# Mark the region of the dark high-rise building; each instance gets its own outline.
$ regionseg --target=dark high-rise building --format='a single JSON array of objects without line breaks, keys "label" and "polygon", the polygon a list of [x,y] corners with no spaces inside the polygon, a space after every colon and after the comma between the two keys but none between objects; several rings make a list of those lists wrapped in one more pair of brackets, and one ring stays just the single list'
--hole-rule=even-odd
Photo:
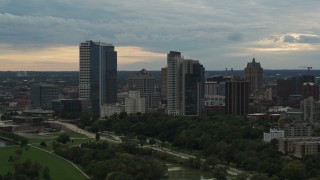
[{"label": "dark high-rise building", "polygon": [[52,110],[56,112],[56,114],[60,117],[72,118],[76,118],[80,117],[81,111],[81,100],[77,99],[61,99],[53,101],[52,102]]},{"label": "dark high-rise building", "polygon": [[100,106],[106,104],[113,104],[117,103],[117,53],[114,49],[113,45],[100,42],[87,41],[80,44],[80,65],[79,88],[79,98],[89,103],[83,103],[88,105],[91,111],[94,116],[100,116]]},{"label": "dark high-rise building", "polygon": [[287,101],[291,93],[293,88],[291,87],[293,86],[291,80],[283,79],[278,79],[277,82],[277,95],[278,101]]},{"label": "dark high-rise building", "polygon": [[51,103],[52,100],[58,99],[58,95],[59,93],[58,88],[56,85],[48,84],[36,84],[38,85],[33,85],[31,88],[31,106],[34,108],[50,109],[52,108]]},{"label": "dark high-rise building", "polygon": [[248,81],[240,80],[234,80],[236,79],[232,80],[226,81],[226,87],[225,85],[226,91],[226,95],[225,99],[226,105],[226,114],[237,115],[247,115],[249,110],[248,111],[249,105],[249,83]]},{"label": "dark high-rise building", "polygon": [[253,62],[248,62],[247,65],[248,66],[244,69],[245,73],[245,78],[248,82],[249,80],[249,93],[251,93],[255,90],[261,88],[263,84],[263,69],[260,64],[260,62],[256,62],[254,57],[252,61]]},{"label": "dark high-rise building", "polygon": [[191,60],[184,60],[183,63],[183,73],[182,73],[184,76],[182,80],[183,85],[182,102],[181,107],[181,111],[183,115],[193,115],[200,116],[201,114],[202,103],[204,99],[205,83],[204,73],[205,71],[203,65],[198,62],[199,61]]},{"label": "dark high-rise building", "polygon": [[130,77],[128,79],[128,86],[129,90],[134,91],[140,91],[140,96],[141,98],[145,98],[145,105],[147,112],[149,112],[153,110],[158,108],[159,100],[159,96],[160,96],[158,92],[156,92],[155,85],[156,85],[156,81],[154,77],[148,71],[144,69],[142,69],[142,70],[136,73],[136,76]]},{"label": "dark high-rise building", "polygon": [[162,68],[161,71],[161,99],[166,99],[167,97],[167,68]]},{"label": "dark high-rise building", "polygon": [[181,115],[200,116],[201,114],[202,103],[204,98],[204,85],[205,81],[204,74],[204,68],[198,61],[194,60],[188,60],[184,59],[180,52],[171,51],[168,55],[167,64],[167,113],[171,115]]},{"label": "dark high-rise building", "polygon": [[307,83],[303,83],[302,90],[302,95],[303,99],[308,99],[306,98],[313,97],[317,102],[319,99],[319,85],[311,82]]},{"label": "dark high-rise building", "polygon": [[305,83],[314,83],[315,81],[314,76],[310,75],[305,75],[301,76],[297,76],[289,78],[290,79],[292,84],[291,87],[292,88],[290,92],[290,94],[297,95],[302,95],[302,90],[304,82]]}]

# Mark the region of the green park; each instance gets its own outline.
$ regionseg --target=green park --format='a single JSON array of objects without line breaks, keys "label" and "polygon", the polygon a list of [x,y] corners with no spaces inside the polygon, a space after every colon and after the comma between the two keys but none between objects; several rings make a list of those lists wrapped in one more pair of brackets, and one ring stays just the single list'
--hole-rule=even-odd
[{"label": "green park", "polygon": [[[8,173],[8,172],[13,173],[14,171],[14,163],[22,163],[28,159],[32,161],[37,162],[43,167],[48,167],[49,169],[50,178],[54,180],[57,179],[88,179],[82,172],[82,170],[71,162],[53,153],[53,143],[60,135],[65,134],[70,137],[70,141],[65,144],[68,146],[77,146],[82,143],[90,141],[91,139],[81,134],[75,132],[69,131],[61,132],[38,135],[36,134],[27,136],[23,136],[28,139],[28,146],[22,147],[18,145],[12,145],[0,148],[0,162],[1,166],[0,171],[0,175],[4,175]],[[10,158],[14,157],[15,161],[10,163]]]}]

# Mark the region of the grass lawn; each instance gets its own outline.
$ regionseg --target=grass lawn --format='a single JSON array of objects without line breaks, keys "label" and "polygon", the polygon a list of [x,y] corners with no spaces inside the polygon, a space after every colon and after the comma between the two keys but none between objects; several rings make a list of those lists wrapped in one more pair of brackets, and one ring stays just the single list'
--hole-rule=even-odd
[{"label": "grass lawn", "polygon": [[[45,142],[52,141],[56,139],[59,136],[63,134],[66,134],[70,136],[70,139],[74,139],[74,143],[76,140],[76,139],[87,139],[87,140],[91,139],[86,136],[81,134],[80,134],[76,132],[70,131],[65,131],[61,132],[53,133],[42,134],[38,134],[24,135],[20,135],[28,138],[30,144],[41,144],[39,143],[43,141]],[[83,143],[84,140],[82,140]]]},{"label": "grass lawn", "polygon": [[[20,158],[19,161],[23,161],[27,159],[31,159],[33,161],[38,161],[43,167],[47,166],[50,170],[50,175],[52,179],[53,180],[83,180],[87,178],[81,174],[79,171],[68,162],[62,159],[51,154],[35,148],[31,147],[26,152],[23,148],[23,153]],[[0,163],[1,167],[0,170],[0,174],[4,174],[8,172],[9,171],[13,171],[13,167],[11,165],[8,161],[8,160],[11,155],[15,155],[15,151],[19,149],[21,147],[15,146],[11,146],[13,147],[6,147],[0,148]]]}]

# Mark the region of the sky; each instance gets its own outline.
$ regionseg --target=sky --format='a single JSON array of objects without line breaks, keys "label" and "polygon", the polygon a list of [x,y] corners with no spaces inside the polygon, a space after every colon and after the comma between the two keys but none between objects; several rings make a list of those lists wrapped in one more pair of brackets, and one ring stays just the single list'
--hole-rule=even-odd
[{"label": "sky", "polygon": [[88,40],[100,41],[113,44],[118,52],[118,70],[139,70],[144,68],[148,70],[159,70],[166,65],[166,54],[170,51],[181,51],[185,58],[198,60],[205,66],[206,70],[242,69],[255,57],[256,61],[260,62],[264,69],[297,69],[309,66],[320,70],[320,0],[314,0],[157,0],[29,0],[25,1],[17,0],[0,0],[0,71],[79,71],[79,43]]}]

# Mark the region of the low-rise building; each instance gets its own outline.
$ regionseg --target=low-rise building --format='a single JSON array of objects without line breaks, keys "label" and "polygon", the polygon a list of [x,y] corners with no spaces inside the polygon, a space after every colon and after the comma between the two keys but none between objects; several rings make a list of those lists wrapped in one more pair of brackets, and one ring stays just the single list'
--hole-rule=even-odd
[{"label": "low-rise building", "polygon": [[[304,138],[280,138],[278,141],[278,151],[279,151],[285,154],[295,154],[297,151],[297,154],[303,154],[307,153],[302,149],[304,148],[299,146],[304,144],[303,143],[315,142],[319,142],[320,141],[320,137],[306,137]],[[310,152],[308,149],[308,153],[311,153],[311,149]],[[295,156],[299,157],[298,155]]]},{"label": "low-rise building", "polygon": [[129,97],[125,98],[125,112],[129,113],[127,114],[136,113],[145,113],[146,109],[145,104],[145,98],[141,98],[140,96],[140,92],[138,91],[129,91]]},{"label": "low-rise building", "polygon": [[113,115],[114,114],[120,114],[120,113],[125,111],[125,109],[123,105],[116,104],[114,105],[104,105],[100,107],[100,116],[101,118],[105,117],[109,117]]},{"label": "low-rise building", "polygon": [[276,139],[283,138],[284,136],[284,130],[272,129],[271,128],[269,133],[264,133],[264,139],[263,137],[264,142],[271,142],[272,139]]},{"label": "low-rise building", "polygon": [[303,142],[305,141],[298,142],[295,146],[295,151],[293,155],[296,157],[301,158],[307,155],[316,155],[320,153],[320,140],[317,140],[313,141],[309,141]]},{"label": "low-rise building", "polygon": [[312,133],[312,125],[307,123],[289,123],[291,124],[286,124],[284,127],[284,137],[311,137]]}]

